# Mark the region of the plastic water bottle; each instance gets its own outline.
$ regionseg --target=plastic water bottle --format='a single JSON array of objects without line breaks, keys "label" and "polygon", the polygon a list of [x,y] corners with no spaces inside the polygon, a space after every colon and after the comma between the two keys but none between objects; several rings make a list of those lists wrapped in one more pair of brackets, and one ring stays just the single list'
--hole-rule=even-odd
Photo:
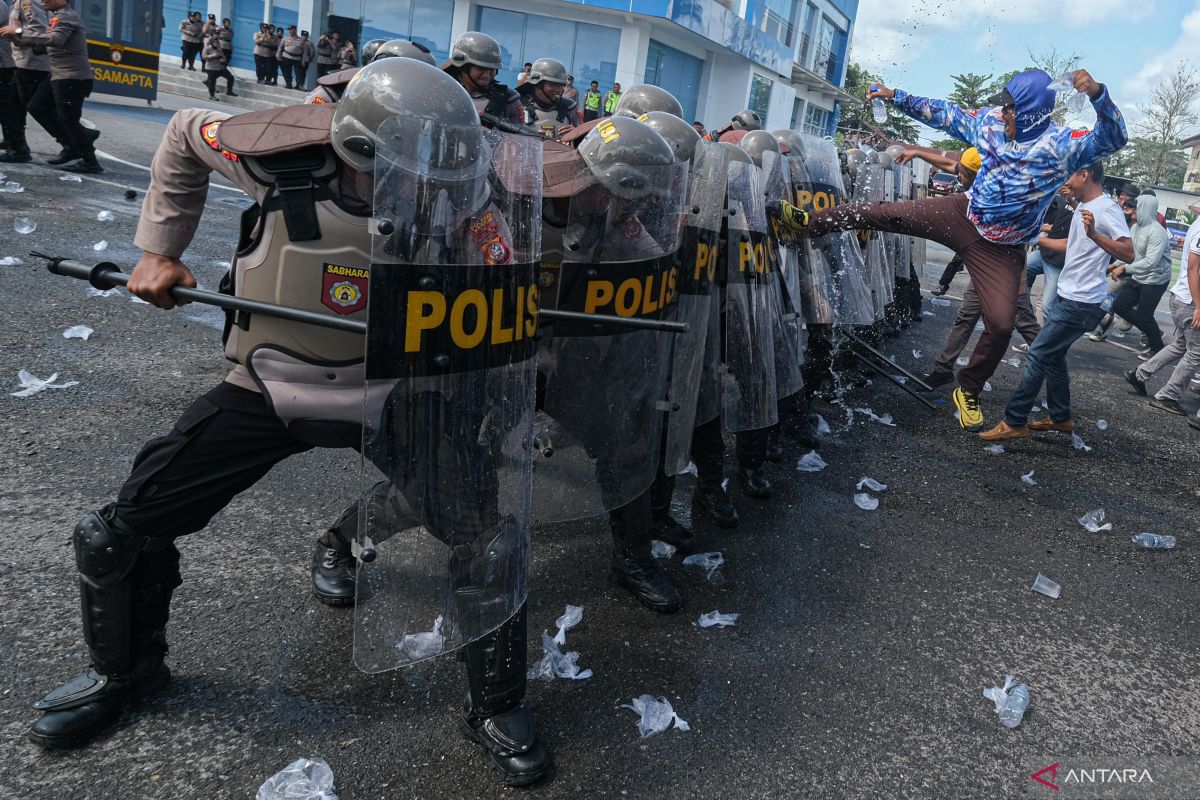
[{"label": "plastic water bottle", "polygon": [[1176,545],[1176,537],[1168,535],[1160,535],[1148,532],[1144,532],[1132,537],[1132,542],[1146,549],[1173,549]]},{"label": "plastic water bottle", "polygon": [[1030,701],[1029,687],[1025,684],[1021,683],[1013,687],[1008,693],[1007,699],[999,712],[999,717],[1001,724],[1008,728],[1013,729],[1017,728],[1023,720],[1023,716],[1029,705]]},{"label": "plastic water bottle", "polygon": [[[881,97],[876,97],[871,100],[870,105],[873,119],[877,124],[881,124],[887,121],[887,111],[885,103]],[[877,85],[871,85],[871,91],[877,91],[880,87]]]}]

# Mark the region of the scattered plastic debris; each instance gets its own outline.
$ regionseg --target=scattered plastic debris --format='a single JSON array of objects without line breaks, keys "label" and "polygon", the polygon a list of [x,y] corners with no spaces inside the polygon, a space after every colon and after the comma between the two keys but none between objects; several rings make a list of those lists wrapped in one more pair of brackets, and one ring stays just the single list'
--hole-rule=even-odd
[{"label": "scattered plastic debris", "polygon": [[7,193],[19,193],[24,192],[24,187],[19,183],[15,181],[8,181],[0,188],[0,192]]},{"label": "scattered plastic debris", "polygon": [[922,351],[913,348],[912,353],[913,358],[919,360],[923,358]]},{"label": "scattered plastic debris", "polygon": [[922,316],[929,316],[931,317],[936,315],[932,312],[928,310],[923,309],[922,312]]},{"label": "scattered plastic debris", "polygon": [[565,606],[565,613],[556,620],[557,633],[554,638],[554,642],[560,646],[566,644],[566,631],[576,626],[581,622],[583,615],[583,608],[580,606],[573,606],[569,604]]},{"label": "scattered plastic debris", "polygon": [[1111,523],[1104,523],[1105,515],[1105,511],[1102,507],[1088,512],[1084,515],[1080,517],[1077,521],[1090,532],[1094,533],[1104,531],[1110,531],[1113,527]]},{"label": "scattered plastic debris", "polygon": [[1031,590],[1057,600],[1061,592],[1061,586],[1057,583],[1051,580],[1039,572],[1036,577]]},{"label": "scattered plastic debris", "polygon": [[131,295],[130,298],[131,302],[135,304],[140,304],[151,305],[150,303],[135,295]]},{"label": "scattered plastic debris", "polygon": [[[820,436],[824,436],[831,433],[831,429],[827,421],[821,415],[817,415],[817,434]],[[1200,490],[1197,490],[1199,497],[1200,495]]]},{"label": "scattered plastic debris", "polygon": [[879,499],[863,492],[853,494],[853,500],[856,506],[863,510],[872,511],[878,508],[879,504]]},{"label": "scattered plastic debris", "polygon": [[87,289],[87,293],[89,297],[110,297],[119,294],[119,288],[115,287],[107,290],[100,290],[90,285]]},{"label": "scattered plastic debris", "polygon": [[334,792],[334,776],[329,764],[320,758],[302,758],[293,762],[263,783],[258,789],[255,800],[339,800]]},{"label": "scattered plastic debris", "polygon": [[82,183],[82,178],[78,175],[68,174],[60,176],[59,180],[65,182],[73,182]]},{"label": "scattered plastic debris", "polygon": [[542,640],[544,654],[542,658],[528,670],[528,679],[552,681],[555,677],[572,680],[584,680],[593,676],[593,671],[589,669],[581,670],[577,663],[580,653],[573,651],[564,654],[560,651],[559,646],[547,632],[543,631]]},{"label": "scattered plastic debris", "polygon": [[709,582],[714,585],[721,585],[724,581],[724,577],[720,569],[725,562],[722,552],[706,552],[690,555],[683,559],[682,564],[686,566],[697,566],[706,570]]},{"label": "scattered plastic debris", "polygon": [[104,251],[108,246],[108,242],[105,240],[101,240],[93,245],[92,248],[94,251],[99,252]]},{"label": "scattered plastic debris", "polygon": [[854,409],[855,412],[863,414],[872,420],[881,424],[892,427],[896,427],[891,414],[878,415],[868,407],[860,407]]},{"label": "scattered plastic debris", "polygon": [[431,631],[404,635],[398,647],[409,657],[416,660],[432,657],[441,652],[445,642],[445,638],[441,632],[444,619],[442,615],[438,615]]},{"label": "scattered plastic debris", "polygon": [[1132,542],[1145,549],[1172,549],[1176,547],[1176,537],[1168,535],[1161,535],[1148,532],[1142,532],[1131,538]]},{"label": "scattered plastic debris", "polygon": [[1010,729],[1014,729],[1020,725],[1024,714],[1030,703],[1030,696],[1029,687],[1023,683],[1016,683],[1013,675],[1007,675],[1003,687],[994,687],[983,690],[983,697],[994,702],[996,711],[999,715],[1001,724]]},{"label": "scattered plastic debris", "polygon": [[723,613],[717,610],[699,616],[698,624],[701,628],[718,627],[724,628],[735,625],[736,621],[740,617],[740,613]]},{"label": "scattered plastic debris", "polygon": [[651,540],[651,554],[653,558],[660,559],[669,559],[676,553],[677,549],[674,545],[658,540]]},{"label": "scattered plastic debris", "polygon": [[22,217],[14,220],[14,230],[19,234],[30,234],[37,230],[37,223],[32,221],[26,217]]},{"label": "scattered plastic debris", "polygon": [[85,325],[76,325],[64,330],[63,337],[68,339],[75,338],[86,340],[94,333],[93,329]]},{"label": "scattered plastic debris", "polygon": [[809,473],[822,471],[826,468],[827,464],[821,456],[815,450],[807,453],[797,461],[797,471]]},{"label": "scattered plastic debris", "polygon": [[992,392],[993,388],[989,381],[985,381],[983,388],[983,392]]},{"label": "scattered plastic debris", "polygon": [[0,266],[23,266],[24,263],[22,259],[15,257],[9,256],[7,257],[0,258]]},{"label": "scattered plastic debris", "polygon": [[98,212],[97,221],[114,221],[114,216],[111,211],[105,210]]},{"label": "scattered plastic debris", "polygon": [[861,491],[865,488],[878,492],[886,491],[888,486],[879,482],[871,477],[865,476],[857,483],[856,488]]},{"label": "scattered plastic debris", "polygon": [[1108,429],[1109,425],[1107,421],[1103,419],[1096,420],[1096,426],[1099,430],[1103,431]]},{"label": "scattered plastic debris", "polygon": [[1031,470],[1030,472],[1021,476],[1021,480],[1028,485],[1035,486],[1039,483],[1033,478],[1035,470]]},{"label": "scattered plastic debris", "polygon": [[899,375],[892,375],[893,380],[902,385],[907,384],[908,380],[907,376]]},{"label": "scattered plastic debris", "polygon": [[619,708],[627,708],[639,715],[637,727],[642,739],[667,730],[673,723],[675,729],[681,731],[689,731],[691,727],[674,710],[670,702],[664,697],[660,697],[656,700],[650,695],[645,694],[633,699],[631,704],[622,704]]},{"label": "scattered plastic debris", "polygon": [[969,364],[969,357],[959,355],[961,356],[957,357],[955,362],[957,366],[964,367]]},{"label": "scattered plastic debris", "polygon": [[935,306],[942,307],[949,307],[952,305],[951,301],[940,297],[936,297],[931,299],[931,304]]},{"label": "scattered plastic debris", "polygon": [[15,397],[30,397],[48,389],[65,389],[78,385],[79,381],[69,381],[59,384],[53,383],[58,377],[57,371],[45,380],[41,379],[26,370],[22,369],[17,373],[21,388],[17,391],[9,393]]},{"label": "scattered plastic debris", "polygon": [[1021,368],[1021,360],[1016,356],[1012,356],[1001,360],[1005,363],[1015,368]]},{"label": "scattered plastic debris", "polygon": [[1086,453],[1092,452],[1093,448],[1087,445],[1083,439],[1076,433],[1072,432],[1072,442],[1074,449],[1083,451]]},{"label": "scattered plastic debris", "polygon": [[725,478],[722,482],[722,488],[723,490],[727,490],[730,482],[730,478]]},{"label": "scattered plastic debris", "polygon": [[689,462],[687,466],[678,474],[681,475],[692,475],[698,477],[698,469],[695,463]]},{"label": "scattered plastic debris", "polygon": [[989,444],[984,447],[985,452],[987,452],[993,455],[1000,455],[1005,453],[1004,447],[999,444]]}]

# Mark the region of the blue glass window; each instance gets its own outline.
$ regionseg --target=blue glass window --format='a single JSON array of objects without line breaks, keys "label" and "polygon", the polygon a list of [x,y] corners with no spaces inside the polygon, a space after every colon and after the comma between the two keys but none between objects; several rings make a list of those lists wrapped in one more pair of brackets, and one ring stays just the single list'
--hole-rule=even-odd
[{"label": "blue glass window", "polygon": [[[372,2],[367,7],[368,14],[363,15],[359,46],[372,39],[406,38],[428,47],[439,62],[448,57],[453,11],[453,0],[420,0],[415,3],[411,0],[391,0],[387,3]],[[334,12],[342,16],[358,16],[363,6],[351,0],[336,0]]]},{"label": "blue glass window", "polygon": [[773,81],[758,74],[753,74],[749,98],[747,107],[757,112],[765,121],[767,117],[770,103],[770,98]]},{"label": "blue glass window", "polygon": [[557,18],[479,6],[474,30],[483,31],[497,40],[501,46],[503,61],[497,80],[514,87],[518,73],[526,62],[532,62],[539,58],[553,58],[562,62],[582,93],[592,79],[598,81],[602,91],[607,91],[614,81],[620,41],[620,29],[568,21]]},{"label": "blue glass window", "polygon": [[690,122],[696,119],[696,108],[703,64],[701,60],[651,39],[648,48],[646,71],[644,79],[646,83],[659,86],[673,94],[680,102],[683,107],[685,119]]}]

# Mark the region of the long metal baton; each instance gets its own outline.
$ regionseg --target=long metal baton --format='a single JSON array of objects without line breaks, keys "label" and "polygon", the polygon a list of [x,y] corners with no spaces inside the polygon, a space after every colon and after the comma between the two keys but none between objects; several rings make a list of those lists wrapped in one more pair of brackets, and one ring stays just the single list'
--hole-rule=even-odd
[{"label": "long metal baton", "polygon": [[[176,286],[169,291],[170,295],[177,299],[289,320],[322,327],[362,334],[366,334],[366,323],[299,309],[227,295],[206,290]],[[30,256],[47,260],[50,273],[88,281],[95,289],[104,290],[128,284],[129,276],[121,271],[119,266],[111,262],[101,262],[91,265],[76,261],[34,252]],[[636,330],[651,330],[675,334],[688,332],[687,322],[633,318],[551,309],[539,310],[538,317],[550,321],[568,321],[589,324],[610,324]]]}]

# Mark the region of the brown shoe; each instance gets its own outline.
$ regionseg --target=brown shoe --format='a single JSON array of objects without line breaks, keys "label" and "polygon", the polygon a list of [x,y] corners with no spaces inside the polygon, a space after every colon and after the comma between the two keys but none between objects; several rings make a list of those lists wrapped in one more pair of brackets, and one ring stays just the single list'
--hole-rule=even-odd
[{"label": "brown shoe", "polygon": [[987,442],[997,442],[1011,440],[1025,437],[1029,435],[1029,428],[1026,426],[1020,426],[1010,427],[1007,423],[1002,421],[992,429],[978,434],[979,438]]},{"label": "brown shoe", "polygon": [[1073,420],[1068,420],[1057,422],[1047,417],[1029,422],[1028,427],[1030,430],[1042,432],[1054,431],[1068,433],[1073,431],[1074,425]]}]

